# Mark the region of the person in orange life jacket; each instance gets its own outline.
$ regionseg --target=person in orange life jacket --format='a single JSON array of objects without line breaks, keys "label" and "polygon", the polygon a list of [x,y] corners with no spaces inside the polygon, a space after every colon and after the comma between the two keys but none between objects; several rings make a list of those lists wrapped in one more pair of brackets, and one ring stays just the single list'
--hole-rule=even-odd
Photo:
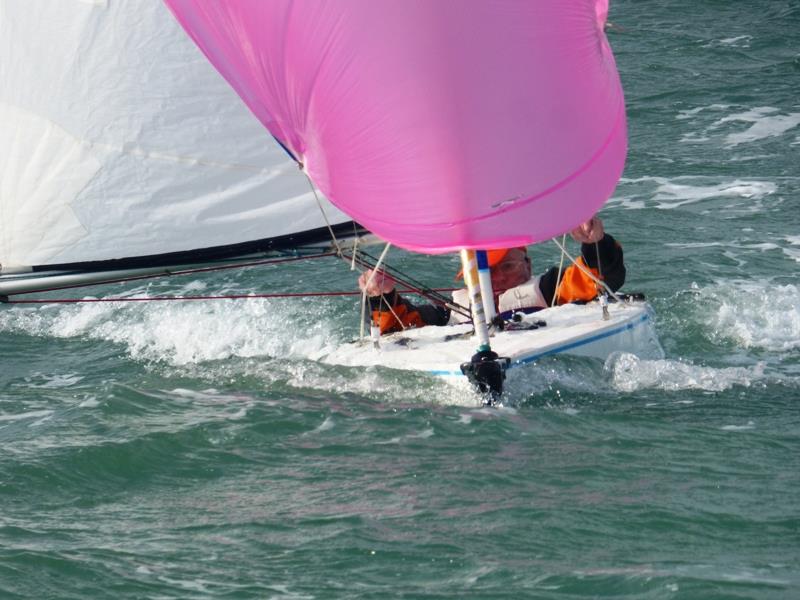
[{"label": "person in orange life jacket", "polygon": [[[559,267],[553,267],[540,276],[532,276],[531,264],[525,247],[489,251],[487,255],[497,311],[502,317],[516,311],[531,312],[551,305],[554,295],[558,304],[589,301],[597,297],[597,283],[576,266],[571,265],[562,270],[559,278]],[[463,322],[466,318],[443,307],[427,305],[415,306],[399,295],[394,288],[394,281],[379,271],[366,290],[372,311],[373,323],[380,327],[381,333],[393,332],[403,328]],[[583,266],[616,292],[623,284],[625,279],[625,269],[621,245],[610,235],[605,233],[601,219],[596,216],[570,232],[573,239],[581,243],[581,256],[578,260]],[[465,307],[469,306],[468,291],[463,289],[453,292],[453,301]],[[359,279],[359,287],[364,291],[371,272],[367,270]]]}]

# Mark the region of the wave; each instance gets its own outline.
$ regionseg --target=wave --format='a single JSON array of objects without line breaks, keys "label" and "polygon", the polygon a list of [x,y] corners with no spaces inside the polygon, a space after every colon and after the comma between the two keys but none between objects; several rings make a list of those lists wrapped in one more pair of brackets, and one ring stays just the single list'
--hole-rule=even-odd
[{"label": "wave", "polygon": [[637,209],[652,208],[664,210],[671,210],[689,205],[700,205],[700,209],[707,210],[712,208],[722,214],[737,215],[743,213],[761,212],[764,208],[766,200],[775,196],[779,189],[778,180],[745,179],[724,177],[717,178],[704,176],[652,177],[648,176],[634,179],[621,178],[618,194],[609,200],[608,207],[618,206],[628,209]]},{"label": "wave", "polygon": [[783,352],[800,349],[800,286],[793,284],[780,284],[769,281],[731,280],[696,288],[692,293],[695,297],[688,306],[694,320],[704,325],[705,335],[713,342],[731,343],[736,346],[747,349],[760,349],[775,352]]},{"label": "wave", "polygon": [[[762,106],[750,108],[739,106],[733,107],[723,104],[713,104],[680,111],[675,119],[697,122],[699,130],[684,133],[680,140],[684,143],[694,143],[719,142],[727,149],[769,138],[778,138],[800,125],[800,112],[786,112],[776,107]],[[732,108],[735,110],[708,123],[705,115],[727,111]]]},{"label": "wave", "polygon": [[730,367],[718,368],[696,365],[679,360],[664,359],[660,360],[645,360],[628,353],[619,353],[609,357],[605,365],[613,385],[617,390],[625,392],[634,392],[645,389],[655,389],[667,391],[698,390],[717,392],[724,391],[736,386],[749,387],[755,383],[764,380],[765,365],[761,363],[750,367]]}]

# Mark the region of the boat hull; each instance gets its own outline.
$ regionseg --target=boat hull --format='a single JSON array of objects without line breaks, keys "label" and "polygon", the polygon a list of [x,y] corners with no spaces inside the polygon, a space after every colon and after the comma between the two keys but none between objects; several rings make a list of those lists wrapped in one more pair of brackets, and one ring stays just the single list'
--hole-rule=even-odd
[{"label": "boat hull", "polygon": [[[584,305],[568,305],[546,309],[525,317],[519,325],[528,325],[543,320],[547,325],[538,328],[495,332],[491,338],[492,349],[500,356],[510,358],[509,370],[516,369],[550,355],[563,354],[591,357],[603,360],[615,352],[628,352],[643,358],[663,358],[663,352],[653,325],[654,310],[645,302],[613,303],[609,306],[609,319],[603,319],[601,308],[597,302]],[[421,372],[453,380],[464,380],[459,365],[470,359],[477,347],[469,324],[411,329],[381,337],[377,348],[371,340],[362,340],[345,344],[333,352],[315,357],[325,363],[349,366],[377,366]]]}]

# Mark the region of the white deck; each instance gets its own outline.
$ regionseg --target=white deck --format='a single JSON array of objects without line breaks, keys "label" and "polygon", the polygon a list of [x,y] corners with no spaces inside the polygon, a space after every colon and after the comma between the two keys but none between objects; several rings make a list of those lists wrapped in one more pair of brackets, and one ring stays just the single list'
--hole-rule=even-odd
[{"label": "white deck", "polygon": [[[630,352],[644,358],[662,358],[663,353],[652,323],[653,312],[649,305],[643,302],[609,304],[610,319],[603,321],[601,307],[596,302],[585,305],[568,305],[546,309],[525,317],[524,322],[543,320],[548,325],[534,330],[495,332],[491,338],[491,347],[499,356],[511,358],[510,370],[546,356],[561,353],[605,359],[612,353],[618,351]],[[325,363],[349,366],[382,366],[397,369],[419,371],[445,377],[463,377],[459,364],[469,360],[476,350],[477,342],[469,333],[472,327],[468,324],[439,327],[432,326],[408,330],[381,337],[379,348],[375,348],[371,340],[362,340],[346,344],[331,353],[315,357]]]}]

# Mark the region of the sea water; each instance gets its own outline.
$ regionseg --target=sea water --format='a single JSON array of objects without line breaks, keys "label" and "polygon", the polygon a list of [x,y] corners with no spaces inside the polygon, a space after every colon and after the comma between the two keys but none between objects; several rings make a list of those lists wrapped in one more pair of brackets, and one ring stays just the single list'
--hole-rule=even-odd
[{"label": "sea water", "polygon": [[[473,398],[428,377],[385,370],[330,367],[307,358],[357,335],[358,309],[354,298],[270,299],[0,307],[0,598],[263,598],[290,599],[355,598],[800,598],[800,4],[796,1],[711,2],[622,0],[612,3],[610,37],[626,91],[630,137],[629,159],[622,181],[601,214],[609,231],[623,243],[628,267],[627,291],[644,291],[654,308],[665,359],[644,361],[624,352],[606,362],[553,356],[527,369],[499,409],[480,409]],[[356,276],[343,264],[323,260],[65,292],[49,297],[191,295],[354,289]],[[392,251],[390,261],[432,285],[452,286],[455,257],[420,257]],[[537,271],[558,260],[556,250],[548,245],[531,249]]]}]

